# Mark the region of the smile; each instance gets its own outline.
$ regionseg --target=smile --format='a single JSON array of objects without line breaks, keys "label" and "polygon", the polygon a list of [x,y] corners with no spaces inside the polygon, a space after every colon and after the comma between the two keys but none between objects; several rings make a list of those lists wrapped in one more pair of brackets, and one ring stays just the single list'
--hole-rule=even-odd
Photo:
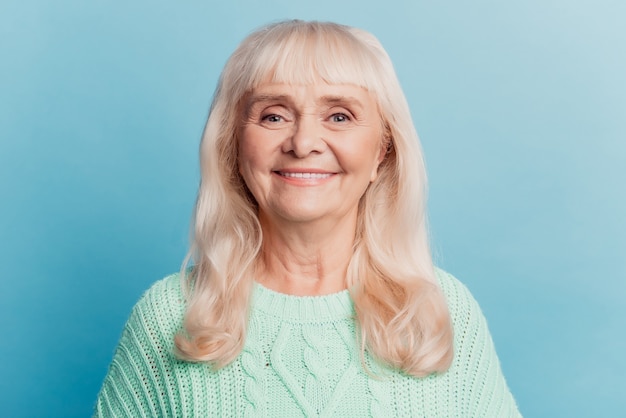
[{"label": "smile", "polygon": [[298,172],[284,172],[278,171],[277,173],[282,176],[290,178],[309,179],[325,179],[331,177],[333,173],[320,173]]}]

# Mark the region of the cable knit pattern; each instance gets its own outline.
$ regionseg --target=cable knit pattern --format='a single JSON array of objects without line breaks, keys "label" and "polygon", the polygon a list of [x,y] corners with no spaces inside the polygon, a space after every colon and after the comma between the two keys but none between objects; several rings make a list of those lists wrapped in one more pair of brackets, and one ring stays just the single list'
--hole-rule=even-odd
[{"label": "cable knit pattern", "polygon": [[156,283],[135,306],[125,328],[97,400],[94,417],[465,417],[516,417],[520,415],[502,374],[486,322],[477,304],[465,287],[449,274],[438,269],[437,276],[447,299],[455,331],[455,356],[452,366],[446,373],[418,379],[381,367],[366,356],[366,361],[376,376],[369,375],[362,366],[357,344],[353,305],[348,292],[316,297],[297,297],[277,293],[255,284],[247,339],[243,351],[235,361],[217,372],[204,364],[180,361],[173,356],[173,337],[181,327],[185,309],[178,275],[170,276]]},{"label": "cable knit pattern", "polygon": [[[241,361],[242,370],[246,376],[245,378],[244,389],[245,398],[249,403],[244,414],[245,417],[255,417],[264,416],[264,398],[266,394],[267,386],[265,376],[264,368],[270,366],[259,346],[255,345],[246,345],[240,357]],[[255,322],[251,322],[249,329],[248,338],[256,341],[259,337],[259,325]]]},{"label": "cable knit pattern", "polygon": [[303,329],[303,337],[306,344],[303,354],[303,362],[309,373],[306,377],[304,388],[304,394],[306,398],[318,415],[324,410],[326,401],[330,398],[331,387],[328,381],[328,363],[327,348],[325,342],[325,333],[323,327],[312,327]]},{"label": "cable knit pattern", "polygon": [[370,408],[370,416],[375,417],[387,417],[392,416],[393,409],[389,403],[392,398],[389,393],[388,385],[385,378],[374,379],[370,378],[368,381]]}]

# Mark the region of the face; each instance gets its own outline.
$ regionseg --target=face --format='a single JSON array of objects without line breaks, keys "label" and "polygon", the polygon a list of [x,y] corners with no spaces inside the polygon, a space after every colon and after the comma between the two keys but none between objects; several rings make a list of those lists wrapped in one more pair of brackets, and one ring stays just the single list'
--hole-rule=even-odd
[{"label": "face", "polygon": [[338,221],[350,217],[356,218],[358,203],[370,183],[376,179],[378,167],[384,156],[382,124],[375,100],[365,89],[352,85],[331,85],[321,82],[307,85],[265,84],[254,90],[248,98],[244,112],[244,119],[239,138],[239,171],[258,204],[260,221],[281,222],[312,222],[323,219]]}]

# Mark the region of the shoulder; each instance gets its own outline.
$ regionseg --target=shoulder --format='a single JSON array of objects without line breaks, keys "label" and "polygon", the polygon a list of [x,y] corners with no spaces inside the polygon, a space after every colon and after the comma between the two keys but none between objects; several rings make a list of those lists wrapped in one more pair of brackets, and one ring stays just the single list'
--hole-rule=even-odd
[{"label": "shoulder", "polygon": [[482,315],[478,304],[466,286],[454,276],[447,272],[439,268],[435,268],[435,273],[437,281],[447,301],[450,314],[453,318],[461,314],[469,312],[474,312]]},{"label": "shoulder", "polygon": [[141,297],[134,307],[129,320],[129,325],[141,326],[142,328],[149,327],[155,329],[159,329],[162,333],[172,337],[179,329],[183,319],[185,310],[185,298],[183,292],[183,284],[179,273],[175,273],[164,278],[154,283]]},{"label": "shoulder", "polygon": [[183,284],[181,278],[180,273],[174,273],[154,283],[146,290],[137,303],[135,308],[153,309],[158,308],[166,308],[166,311],[173,310],[175,311],[184,307],[184,303]]},{"label": "shoulder", "polygon": [[513,397],[504,378],[486,320],[478,304],[466,286],[450,274],[440,269],[436,269],[437,280],[446,298],[450,315],[454,330],[455,356],[451,368],[446,375],[449,379],[455,380],[454,385],[458,393],[462,393],[461,398],[470,402],[467,411],[463,416],[476,416],[519,417],[520,415]]},{"label": "shoulder", "polygon": [[162,391],[168,384],[175,358],[173,351],[174,347],[174,337],[181,327],[185,308],[180,276],[176,273],[156,282],[148,289],[134,306],[124,329],[97,400],[94,416],[160,416],[158,409],[164,404],[154,405],[155,395]]},{"label": "shoulder", "polygon": [[118,347],[134,347],[135,350],[143,352],[152,351],[158,352],[162,351],[171,352],[174,347],[174,337],[181,329],[185,311],[185,301],[179,274],[173,274],[154,283],[140,298],[134,306],[124,328]]},{"label": "shoulder", "polygon": [[436,268],[436,277],[442,291],[446,299],[450,316],[454,330],[455,338],[455,342],[457,349],[471,341],[475,344],[477,341],[486,342],[491,339],[486,320],[478,303],[469,290],[464,284],[451,274],[441,269]]}]

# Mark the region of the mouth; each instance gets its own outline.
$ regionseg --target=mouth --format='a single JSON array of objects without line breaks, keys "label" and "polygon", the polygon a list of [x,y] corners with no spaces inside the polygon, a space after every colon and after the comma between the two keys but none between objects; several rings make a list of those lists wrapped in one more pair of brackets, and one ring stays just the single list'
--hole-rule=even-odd
[{"label": "mouth", "polygon": [[330,173],[308,172],[295,172],[275,171],[275,173],[283,177],[289,178],[302,179],[306,179],[317,180],[330,178],[334,173]]}]

